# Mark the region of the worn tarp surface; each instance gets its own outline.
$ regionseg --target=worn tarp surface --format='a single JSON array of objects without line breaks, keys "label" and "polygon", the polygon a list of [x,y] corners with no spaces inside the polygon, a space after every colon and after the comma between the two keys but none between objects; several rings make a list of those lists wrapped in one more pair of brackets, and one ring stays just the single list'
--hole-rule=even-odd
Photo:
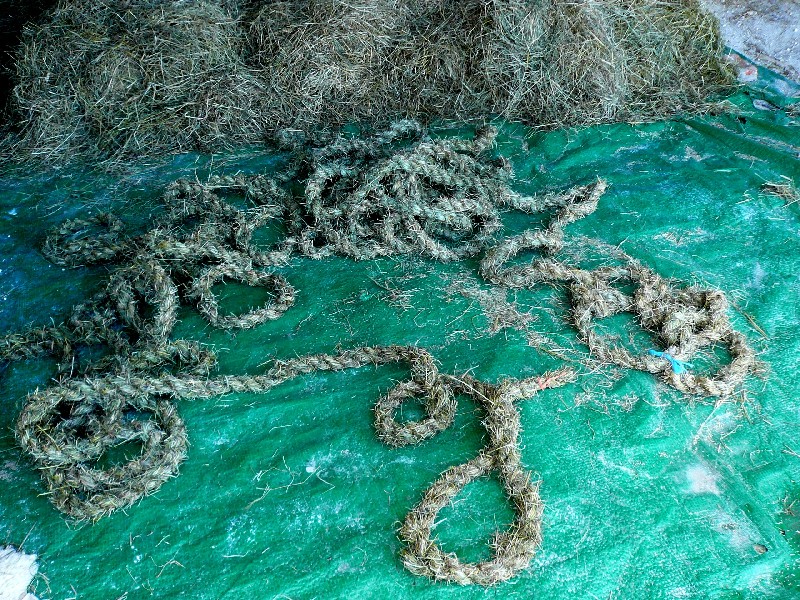
[{"label": "worn tarp surface", "polygon": [[[424,444],[391,450],[375,438],[370,406],[405,373],[401,367],[377,367],[298,378],[267,393],[179,402],[191,444],[179,476],[139,503],[91,525],[69,524],[49,503],[38,476],[15,442],[13,427],[27,392],[49,384],[55,368],[50,360],[11,364],[0,372],[0,544],[14,544],[41,557],[35,592],[42,598],[89,600],[163,598],[360,598],[528,598],[679,599],[800,598],[800,274],[800,203],[760,192],[765,181],[800,181],[799,88],[762,70],[760,81],[738,92],[718,114],[653,124],[608,126],[544,133],[504,124],[496,149],[513,162],[519,191],[558,190],[604,177],[611,183],[596,213],[566,228],[568,247],[588,261],[601,261],[608,248],[619,248],[666,276],[723,289],[731,301],[731,319],[758,350],[768,369],[727,404],[684,396],[647,374],[604,366],[521,404],[523,461],[540,481],[544,504],[543,543],[528,571],[491,589],[433,583],[403,570],[395,531],[405,515],[442,470],[473,458],[483,443],[477,407],[461,397],[455,425]],[[546,287],[513,293],[482,283],[475,260],[443,265],[411,256],[369,261],[296,259],[281,271],[298,290],[296,305],[276,321],[233,335],[210,327],[191,307],[182,308],[175,336],[209,343],[220,355],[220,373],[260,373],[268,360],[375,344],[412,344],[427,348],[450,374],[468,372],[486,381],[533,375],[580,359],[587,351],[577,341],[563,292]],[[104,267],[69,270],[49,264],[39,252],[45,230],[73,216],[111,209],[136,230],[158,214],[158,195],[175,177],[273,170],[282,158],[263,150],[221,157],[183,156],[159,165],[143,165],[127,175],[97,173],[81,164],[54,171],[6,170],[0,179],[0,334],[63,319],[72,305],[87,298],[107,274]],[[472,483],[441,515],[435,533],[443,548],[471,561],[488,557],[491,535],[513,518],[499,483],[491,478]],[[621,315],[604,321],[604,329],[643,353],[655,343]],[[225,310],[238,311],[262,299],[255,292],[232,283],[221,290]],[[504,236],[537,224],[537,217],[508,213]],[[714,352],[697,360],[697,370],[712,370],[725,356]],[[439,135],[472,135],[465,130],[439,130]],[[565,350],[563,360],[546,351],[554,346]]]}]

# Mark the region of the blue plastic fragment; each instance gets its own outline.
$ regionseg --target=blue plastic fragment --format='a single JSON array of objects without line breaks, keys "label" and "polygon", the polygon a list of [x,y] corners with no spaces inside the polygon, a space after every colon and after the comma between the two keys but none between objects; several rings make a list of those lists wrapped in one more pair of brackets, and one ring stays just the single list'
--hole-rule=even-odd
[{"label": "blue plastic fragment", "polygon": [[684,374],[688,369],[693,367],[692,363],[680,360],[674,357],[670,353],[657,351],[653,349],[648,349],[649,354],[657,357],[661,357],[667,360],[671,365],[673,372],[677,374]]}]

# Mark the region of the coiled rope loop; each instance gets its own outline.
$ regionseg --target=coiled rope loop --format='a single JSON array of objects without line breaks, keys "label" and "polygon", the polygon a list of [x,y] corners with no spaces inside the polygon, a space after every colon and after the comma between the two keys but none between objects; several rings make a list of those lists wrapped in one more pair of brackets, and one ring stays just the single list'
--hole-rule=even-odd
[{"label": "coiled rope loop", "polygon": [[[666,279],[629,257],[622,265],[585,270],[557,258],[564,245],[564,226],[594,212],[607,186],[602,179],[593,185],[577,187],[565,194],[551,196],[540,203],[539,208],[556,208],[555,215],[545,228],[529,230],[519,235],[509,238],[487,251],[480,264],[480,274],[489,282],[514,289],[533,288],[540,284],[567,285],[572,318],[581,340],[596,358],[623,367],[658,374],[670,385],[684,392],[706,396],[730,396],[758,366],[755,354],[744,336],[733,329],[728,314],[728,304],[723,292],[698,286],[682,287],[676,282]],[[701,351],[717,344],[724,346],[732,358],[730,362],[711,375],[699,375],[688,372],[677,373],[670,362],[646,352],[636,354],[596,333],[593,322],[623,312],[633,313],[641,327],[652,334],[671,356],[683,362],[688,362]],[[522,251],[539,252],[539,257],[524,265],[504,266]],[[625,294],[616,286],[631,285],[635,288],[632,296]]]}]

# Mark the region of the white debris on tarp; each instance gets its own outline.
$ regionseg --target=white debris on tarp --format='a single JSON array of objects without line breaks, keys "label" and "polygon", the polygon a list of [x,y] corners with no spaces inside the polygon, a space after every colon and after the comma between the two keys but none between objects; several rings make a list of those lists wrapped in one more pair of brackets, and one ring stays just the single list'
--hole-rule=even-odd
[{"label": "white debris on tarp", "polygon": [[[800,82],[800,4],[795,0],[702,0],[702,5],[720,20],[721,32],[726,45],[768,67],[781,73],[796,82]],[[743,81],[751,81],[755,79],[755,67],[752,72],[740,73],[739,78]]]},{"label": "white debris on tarp", "polygon": [[0,546],[0,600],[38,600],[33,594],[28,593],[28,588],[38,569],[36,562],[36,556],[19,551],[10,546],[4,547]]}]

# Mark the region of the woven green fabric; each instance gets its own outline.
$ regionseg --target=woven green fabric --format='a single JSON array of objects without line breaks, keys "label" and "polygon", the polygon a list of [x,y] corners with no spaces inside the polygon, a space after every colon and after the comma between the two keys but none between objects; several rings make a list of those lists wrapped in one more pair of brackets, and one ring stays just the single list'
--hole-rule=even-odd
[{"label": "woven green fabric", "polygon": [[[179,476],[134,507],[87,526],[71,527],[41,494],[41,481],[15,444],[12,428],[27,391],[47,385],[55,367],[48,361],[14,364],[0,372],[0,539],[41,555],[36,591],[43,598],[432,598],[715,598],[791,598],[800,596],[800,461],[798,376],[800,305],[800,205],[759,191],[763,183],[789,177],[800,183],[800,89],[763,71],[761,84],[738,93],[726,114],[639,126],[617,125],[542,134],[503,125],[496,149],[514,163],[519,191],[559,190],[603,176],[611,184],[597,211],[566,230],[570,246],[581,252],[585,235],[619,247],[665,276],[719,287],[735,302],[732,322],[748,335],[770,369],[763,379],[750,380],[746,396],[718,406],[681,395],[649,375],[607,367],[521,404],[523,460],[542,479],[543,543],[529,570],[493,589],[441,585],[409,574],[398,559],[397,525],[441,471],[472,458],[483,444],[474,404],[461,397],[455,425],[428,443],[392,450],[375,439],[370,405],[405,373],[391,366],[300,377],[266,394],[180,402],[192,446]],[[416,257],[368,261],[296,259],[281,271],[298,290],[296,304],[280,319],[234,335],[208,326],[193,309],[184,309],[174,336],[210,344],[219,352],[221,373],[259,373],[267,360],[375,344],[415,344],[430,350],[446,372],[469,372],[482,380],[529,376],[569,363],[536,348],[543,334],[574,358],[584,352],[567,322],[564,297],[550,288],[506,294],[480,280],[475,259],[444,265]],[[0,334],[65,316],[72,305],[85,299],[104,275],[102,267],[66,271],[45,261],[38,251],[47,229],[88,211],[110,210],[144,226],[165,184],[178,177],[271,169],[281,157],[253,152],[214,158],[188,156],[120,178],[75,168],[47,174],[4,173],[0,184]],[[443,548],[472,561],[488,556],[487,540],[513,518],[497,481],[473,482],[452,506],[442,511],[436,532]],[[221,308],[236,312],[260,301],[258,293],[232,283],[222,290]],[[652,346],[627,318],[613,317],[603,324],[641,352]],[[505,234],[531,227],[531,216],[507,214]],[[725,357],[708,356],[694,367],[708,370]],[[449,130],[441,134],[470,137],[471,131]]]}]

